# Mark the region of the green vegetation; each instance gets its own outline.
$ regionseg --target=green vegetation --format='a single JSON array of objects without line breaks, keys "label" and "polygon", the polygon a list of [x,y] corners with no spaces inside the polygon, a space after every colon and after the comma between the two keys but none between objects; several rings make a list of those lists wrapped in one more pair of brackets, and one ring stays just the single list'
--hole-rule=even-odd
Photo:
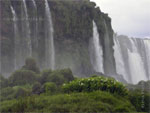
[{"label": "green vegetation", "polygon": [[112,78],[108,78],[100,76],[98,77],[84,78],[75,80],[71,82],[68,84],[63,84],[63,88],[64,92],[80,92],[84,91],[86,92],[90,92],[98,90],[107,91],[111,93],[120,95],[121,96],[126,96],[128,93],[128,91],[122,83],[118,82],[114,79]]},{"label": "green vegetation", "polygon": [[34,96],[23,98],[21,98],[17,100],[5,101],[0,104],[1,106],[1,111],[4,112],[21,112],[19,111],[26,112],[48,112],[52,113],[57,112],[80,112],[78,113],[85,112],[116,112],[121,111],[128,112],[135,111],[135,109],[128,100],[124,99],[121,97],[116,97],[110,94],[110,93],[99,91],[95,91],[97,92],[85,93],[79,93],[63,94],[59,94],[51,96],[50,95],[46,96],[47,95]]},{"label": "green vegetation", "polygon": [[[135,90],[137,89],[128,90],[125,85],[117,81],[113,78],[109,78],[107,77],[94,75],[94,76],[86,78],[74,78],[71,70],[69,69],[56,70],[52,71],[51,69],[36,72],[32,66],[38,68],[36,65],[30,65],[30,61],[23,67],[28,67],[27,65],[31,66],[30,68],[23,68],[14,72],[9,78],[5,78],[2,76],[0,76],[1,80],[0,81],[1,85],[0,100],[0,112],[51,112],[49,113],[58,112],[72,112],[70,113],[79,112],[113,112],[111,113],[118,112],[150,112],[150,106],[149,102],[150,98],[150,94],[146,91],[142,91],[141,89]],[[32,62],[31,62],[31,64],[36,64]]]}]

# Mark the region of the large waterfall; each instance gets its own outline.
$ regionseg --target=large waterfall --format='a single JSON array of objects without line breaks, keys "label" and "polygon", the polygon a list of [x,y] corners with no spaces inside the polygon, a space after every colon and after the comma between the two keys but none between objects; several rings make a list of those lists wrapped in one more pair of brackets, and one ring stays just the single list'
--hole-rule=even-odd
[{"label": "large waterfall", "polygon": [[[114,55],[116,63],[117,71],[118,74],[122,75],[127,82],[136,84],[137,83],[142,80],[149,80],[150,74],[149,75],[150,69],[150,68],[146,68],[149,67],[149,63],[150,57],[149,58],[150,50],[150,40],[148,40],[144,39],[129,38],[125,36],[114,36],[114,43],[115,41],[114,49],[115,53]],[[143,40],[144,40],[144,44],[143,41]]]},{"label": "large waterfall", "polygon": [[54,42],[53,31],[54,33],[53,27],[51,14],[48,2],[49,1],[45,0],[45,6],[46,10],[45,8],[46,12],[46,25],[47,23],[46,27],[46,31],[47,29],[46,34],[46,63],[47,61],[46,67],[51,67],[51,69],[55,69],[55,55]]},{"label": "large waterfall", "polygon": [[91,40],[91,44],[90,47],[91,45],[90,49],[91,55],[91,60],[93,67],[96,72],[99,72],[104,73],[103,64],[103,52],[101,44],[100,46],[100,42],[99,37],[100,39],[96,24],[93,20],[93,36]]}]

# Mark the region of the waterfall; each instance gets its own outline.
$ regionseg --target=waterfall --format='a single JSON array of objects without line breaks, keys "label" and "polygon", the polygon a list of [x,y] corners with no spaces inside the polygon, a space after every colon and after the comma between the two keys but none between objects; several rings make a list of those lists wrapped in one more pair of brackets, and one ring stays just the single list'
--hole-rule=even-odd
[{"label": "waterfall", "polygon": [[[31,34],[29,20],[29,16],[28,15],[27,8],[25,0],[23,0],[23,6],[25,14],[24,16],[25,16],[24,20],[25,18],[25,23],[26,29],[25,27],[26,34],[25,35],[27,39],[26,38],[27,43],[27,47],[28,49],[26,55],[26,57],[31,56],[32,56],[32,43],[30,34]],[[24,26],[23,25],[23,27],[24,27]]]},{"label": "waterfall", "polygon": [[103,50],[104,48],[103,52],[104,50],[104,56],[103,54],[104,58],[104,66],[105,74],[108,75],[112,76],[116,74],[116,69],[114,59],[113,48],[111,47],[113,39],[113,37],[111,37],[109,30],[109,28],[105,20],[104,21],[104,26],[105,32],[104,36],[104,40],[103,44],[104,42],[103,46],[104,44]]},{"label": "waterfall", "polygon": [[46,44],[45,43],[46,47],[46,64],[47,62],[46,66],[48,67],[51,67],[51,69],[55,69],[55,55],[54,42],[53,31],[54,33],[53,27],[51,13],[49,5],[47,0],[45,0],[45,6],[46,10],[45,8],[46,13],[45,11],[46,15],[46,31],[47,29],[46,34],[46,42],[45,40]]},{"label": "waterfall", "polygon": [[[116,65],[116,69],[118,74],[123,75],[124,79],[129,83],[132,83],[137,84],[139,81],[144,80],[146,80],[145,81],[149,79],[150,73],[146,73],[149,72],[150,72],[149,70],[150,68],[146,68],[149,67],[150,67],[150,48],[150,41],[148,40],[142,39],[130,38],[120,35],[122,36],[115,36],[114,39],[114,54]],[[146,48],[143,48],[144,47]]]},{"label": "waterfall", "polygon": [[122,75],[126,81],[129,81],[127,75],[124,62],[123,58],[120,44],[115,34],[114,33],[114,38],[113,36],[114,42],[114,48],[113,46],[114,50],[114,55],[116,66],[116,68],[117,74]]},{"label": "waterfall", "polygon": [[13,15],[13,19],[14,31],[14,69],[16,70],[18,68],[17,61],[19,52],[18,47],[18,45],[19,41],[18,43],[19,38],[18,40],[19,36],[18,37],[19,33],[17,23],[17,18],[16,13],[12,6],[11,5],[11,10]]},{"label": "waterfall", "polygon": [[149,81],[150,79],[150,40],[144,40],[145,49],[147,54],[146,53],[147,60],[148,74],[149,74],[148,79]]},{"label": "waterfall", "polygon": [[32,0],[32,1],[34,8],[36,8],[36,4],[34,0]]},{"label": "waterfall", "polygon": [[[33,35],[34,33],[33,39],[34,37],[33,42],[33,52],[34,52],[33,55],[34,53],[33,57],[35,54],[35,57],[37,57],[38,43],[39,38],[37,37],[39,37],[38,34],[38,20],[37,7],[35,0],[32,0],[33,5],[34,9],[34,13],[33,16],[34,20],[34,24]],[[35,49],[36,50],[34,50],[34,49]]]},{"label": "waterfall", "polygon": [[104,73],[103,64],[103,51],[101,46],[100,43],[98,30],[95,22],[93,20],[93,37],[91,41],[92,41],[92,45],[90,46],[94,49],[89,51],[93,51],[95,52],[91,54],[91,60],[93,67],[96,72],[99,72]]},{"label": "waterfall", "polygon": [[147,79],[145,71],[143,62],[142,61],[141,57],[138,53],[134,52],[132,52],[129,50],[128,50],[129,64],[131,74],[132,82],[132,83],[137,84],[139,81],[144,80],[146,81]]},{"label": "waterfall", "polygon": [[135,83],[139,82],[141,80],[147,80],[146,74],[146,70],[144,68],[144,64],[142,60],[142,58],[139,53],[137,48],[135,39],[130,39],[130,41],[132,45],[132,53],[129,49],[128,53],[129,59],[129,64],[130,70],[132,77],[132,82]]}]

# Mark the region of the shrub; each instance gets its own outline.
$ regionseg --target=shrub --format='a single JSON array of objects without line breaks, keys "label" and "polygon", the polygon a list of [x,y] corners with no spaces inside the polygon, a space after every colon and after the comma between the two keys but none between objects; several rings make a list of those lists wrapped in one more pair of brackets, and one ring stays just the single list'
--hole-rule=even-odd
[{"label": "shrub", "polygon": [[63,84],[64,82],[68,82],[74,80],[74,78],[71,70],[70,69],[66,69],[58,70],[53,71],[49,69],[50,70],[43,70],[43,71],[39,80],[40,83],[43,84],[47,82],[53,82],[57,84],[55,85],[59,85],[59,86]]},{"label": "shrub", "polygon": [[3,88],[8,86],[8,79],[7,79],[1,75],[0,76],[0,88]]},{"label": "shrub", "polygon": [[25,65],[21,68],[23,69],[30,70],[36,73],[40,73],[40,71],[38,67],[37,66],[35,59],[31,57],[27,58],[25,61]]},{"label": "shrub", "polygon": [[47,94],[51,94],[55,92],[56,92],[56,90],[57,88],[55,83],[51,82],[48,82],[43,85],[44,90]]},{"label": "shrub", "polygon": [[62,85],[65,81],[66,83],[66,80],[65,80],[63,75],[58,71],[56,70],[57,71],[53,71],[53,73],[51,73],[48,77],[48,82],[53,82],[58,86]]},{"label": "shrub", "polygon": [[48,77],[52,72],[52,70],[50,69],[45,69],[47,70],[43,70],[41,74],[41,76],[39,80],[40,83],[43,84],[46,82],[48,82]]},{"label": "shrub", "polygon": [[59,113],[76,113],[74,112],[81,113],[102,113],[100,112],[107,113],[115,113],[118,111],[124,112],[127,111],[131,113],[136,111],[133,105],[126,99],[123,99],[125,98],[119,96],[119,98],[107,92],[99,91],[95,91],[97,92],[92,92],[88,93],[84,92],[78,93],[65,94],[47,95],[38,95],[40,96],[35,95],[19,99],[15,100],[17,101],[15,103],[14,100],[12,100],[0,103],[0,111],[3,112],[40,112]]},{"label": "shrub", "polygon": [[41,84],[38,82],[37,82],[33,84],[32,89],[32,93],[35,94],[40,94],[41,92]]},{"label": "shrub", "polygon": [[11,86],[19,85],[32,84],[36,81],[37,81],[37,77],[35,73],[35,72],[28,70],[18,70],[16,71],[10,76],[9,81]]},{"label": "shrub", "polygon": [[111,93],[118,94],[122,96],[126,96],[128,93],[128,91],[122,83],[118,82],[114,79],[113,78],[97,77],[91,77],[89,78],[84,78],[75,80],[67,84],[63,84],[63,87],[62,87],[65,93],[66,92],[83,92],[81,91],[89,92],[98,90],[107,91]]},{"label": "shrub", "polygon": [[1,101],[6,100],[13,99],[14,97],[15,90],[13,88],[9,87],[1,89],[0,93],[1,99],[0,97]]},{"label": "shrub", "polygon": [[138,112],[150,112],[150,94],[147,92],[140,90],[133,90],[135,91],[130,91],[129,94],[129,99],[132,104],[133,104]]},{"label": "shrub", "polygon": [[18,88],[15,94],[15,98],[23,97],[31,95],[30,94],[30,92],[23,88]]},{"label": "shrub", "polygon": [[64,69],[60,70],[60,73],[63,75],[67,82],[74,80],[74,77],[72,72],[71,69],[67,68],[69,69]]}]

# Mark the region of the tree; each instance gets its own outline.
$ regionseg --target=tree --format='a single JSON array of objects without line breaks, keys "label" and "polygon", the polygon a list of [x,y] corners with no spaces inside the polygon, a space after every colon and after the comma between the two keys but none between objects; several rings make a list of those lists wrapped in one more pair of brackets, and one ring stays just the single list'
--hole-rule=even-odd
[{"label": "tree", "polygon": [[32,93],[35,94],[40,94],[41,92],[41,84],[38,82],[34,83],[34,84],[32,88]]},{"label": "tree", "polygon": [[40,69],[37,67],[36,60],[34,58],[30,57],[25,60],[25,64],[22,68],[22,69],[31,70],[35,72],[36,73],[40,73]]},{"label": "tree", "polygon": [[37,77],[35,72],[28,70],[24,70],[20,69],[22,70],[18,70],[13,73],[10,77],[9,79],[11,87],[12,86],[18,85],[33,84],[36,80],[37,82],[37,78],[39,77]]}]

